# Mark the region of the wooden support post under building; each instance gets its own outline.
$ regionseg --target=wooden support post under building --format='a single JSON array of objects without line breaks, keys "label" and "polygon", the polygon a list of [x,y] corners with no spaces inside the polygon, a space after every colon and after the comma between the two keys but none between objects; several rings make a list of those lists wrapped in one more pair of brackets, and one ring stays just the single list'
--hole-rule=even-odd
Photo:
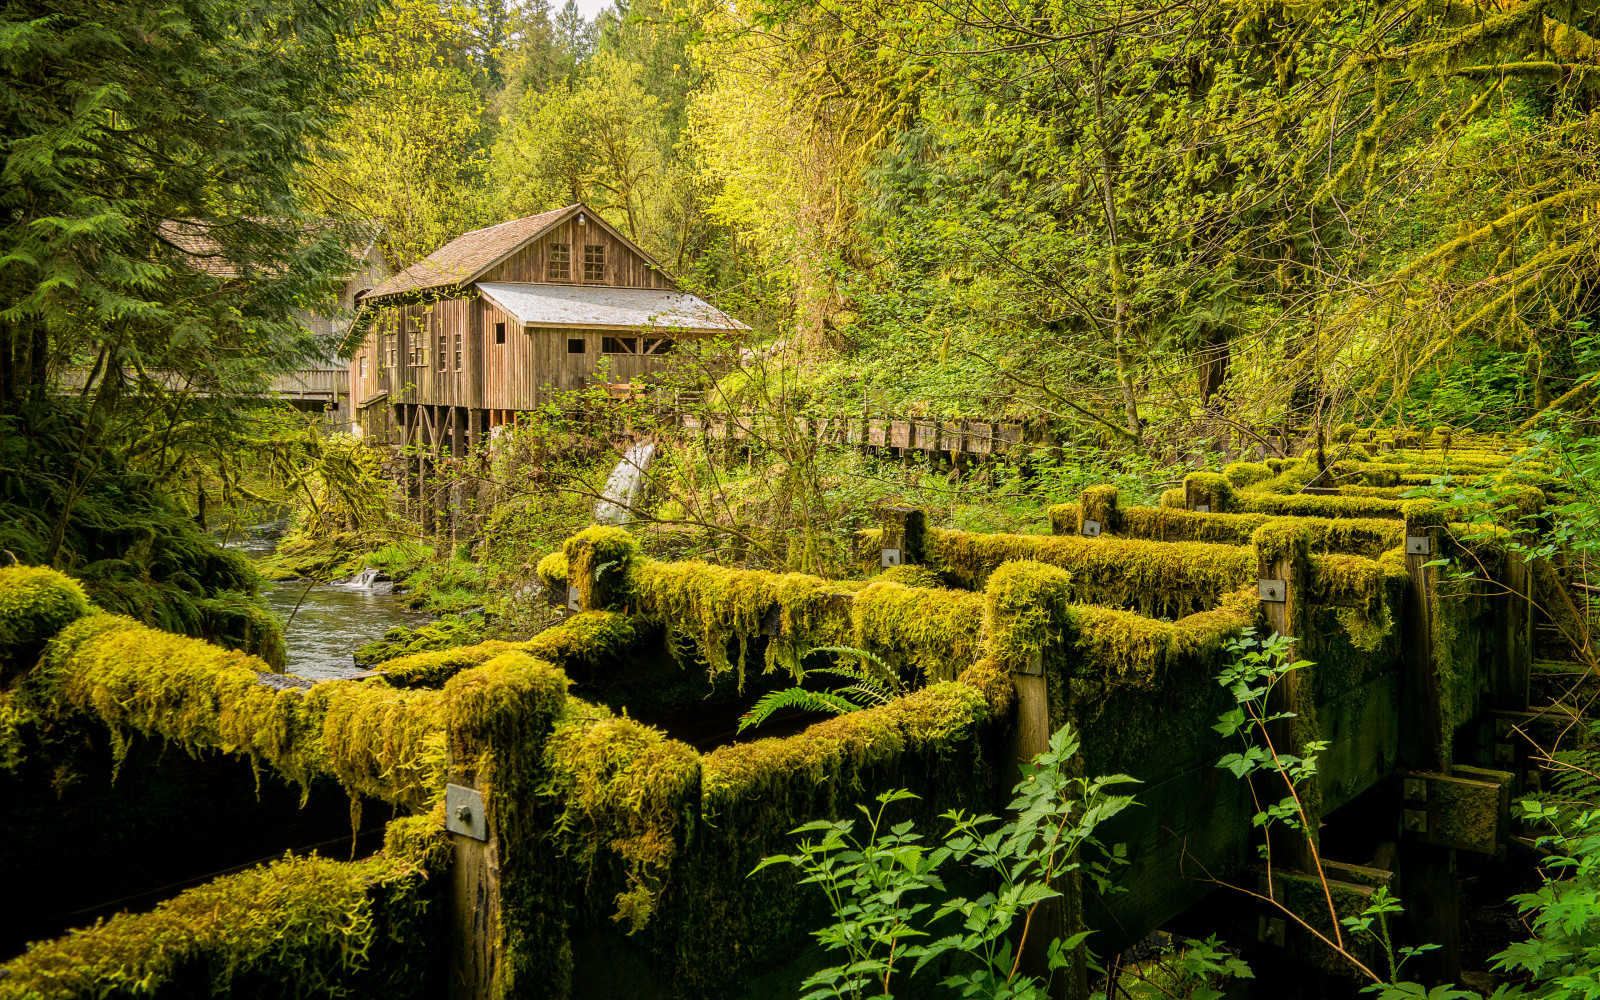
[{"label": "wooden support post under building", "polygon": [[[1409,579],[1402,637],[1403,681],[1399,761],[1405,769],[1448,777],[1453,772],[1449,751],[1451,733],[1446,732],[1434,642],[1436,570],[1425,565],[1434,560],[1440,533],[1437,529],[1406,519],[1406,565]],[[1439,945],[1437,950],[1418,958],[1418,974],[1431,984],[1456,980],[1460,968],[1459,889],[1455,874],[1455,850],[1407,835],[1403,827],[1400,854],[1403,900],[1416,942]]]}]

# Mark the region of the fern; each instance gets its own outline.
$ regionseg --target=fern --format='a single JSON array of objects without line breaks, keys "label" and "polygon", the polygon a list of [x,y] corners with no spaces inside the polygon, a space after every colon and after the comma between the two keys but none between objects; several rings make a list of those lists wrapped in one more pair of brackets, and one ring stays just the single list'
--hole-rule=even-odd
[{"label": "fern", "polygon": [[[831,713],[837,715],[883,705],[909,692],[896,671],[882,659],[865,650],[841,646],[811,648],[799,661],[814,652],[857,657],[856,667],[837,666],[820,667],[806,670],[803,666],[796,671],[797,686],[764,694],[740,719],[737,731],[741,733],[762,724],[778,711],[790,708]],[[808,676],[819,674],[835,676],[851,682],[849,685],[825,692],[807,691],[800,686]]]}]

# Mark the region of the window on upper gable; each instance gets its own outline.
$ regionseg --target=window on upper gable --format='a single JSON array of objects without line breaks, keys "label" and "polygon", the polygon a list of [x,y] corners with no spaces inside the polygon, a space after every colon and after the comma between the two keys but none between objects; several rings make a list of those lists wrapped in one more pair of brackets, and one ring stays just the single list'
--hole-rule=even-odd
[{"label": "window on upper gable", "polygon": [[571,281],[571,271],[570,245],[566,243],[550,243],[549,247],[547,273],[547,281]]},{"label": "window on upper gable", "polygon": [[584,282],[605,282],[605,245],[587,244],[584,251]]}]

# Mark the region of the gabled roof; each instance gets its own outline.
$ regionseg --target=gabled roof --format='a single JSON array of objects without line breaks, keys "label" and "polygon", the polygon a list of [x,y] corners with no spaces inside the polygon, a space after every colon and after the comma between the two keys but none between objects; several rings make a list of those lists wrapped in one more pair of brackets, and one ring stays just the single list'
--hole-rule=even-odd
[{"label": "gabled roof", "polygon": [[492,303],[524,326],[635,329],[654,328],[701,332],[741,331],[749,328],[694,295],[669,290],[595,285],[584,286],[517,282],[487,282],[474,286]]},{"label": "gabled roof", "polygon": [[562,208],[464,233],[363,296],[363,301],[387,295],[472,284],[490,270],[526,247],[557,225],[581,211],[593,222],[598,223],[659,269],[659,263],[607,223],[592,209],[580,202]]}]

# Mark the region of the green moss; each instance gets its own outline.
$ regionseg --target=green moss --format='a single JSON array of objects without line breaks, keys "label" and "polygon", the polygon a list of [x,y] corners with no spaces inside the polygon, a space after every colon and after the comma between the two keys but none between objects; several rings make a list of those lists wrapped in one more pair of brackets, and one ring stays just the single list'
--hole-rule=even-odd
[{"label": "green moss", "polygon": [[[724,814],[747,814],[752,808],[767,810],[775,828],[817,817],[782,809],[779,804],[785,792],[803,786],[828,789],[830,800],[850,788],[853,778],[868,769],[889,764],[901,756],[931,746],[948,746],[973,735],[974,727],[988,717],[988,703],[980,689],[958,682],[941,682],[886,705],[821,721],[795,737],[768,739],[722,747],[702,757],[703,812],[712,820]],[[824,808],[817,815],[833,814]]]},{"label": "green moss", "polygon": [[315,856],[291,857],[193,888],[145,913],[123,914],[52,941],[31,945],[25,954],[9,961],[0,996],[30,1000],[72,1000],[113,997],[316,996],[432,997],[444,990],[435,916],[439,910],[429,902],[427,873],[410,862],[383,854],[364,862],[342,863]]},{"label": "green moss", "polygon": [[1083,519],[1098,521],[1105,532],[1115,534],[1120,533],[1121,527],[1119,512],[1118,489],[1114,486],[1104,484],[1089,487],[1082,492],[1080,507]]},{"label": "green moss", "polygon": [[1343,444],[1348,443],[1354,438],[1358,431],[1358,427],[1353,423],[1346,422],[1338,425],[1330,432],[1329,436],[1332,441]]},{"label": "green moss", "polygon": [[668,738],[659,730],[623,716],[618,718],[602,707],[573,700],[546,745],[545,759],[550,775],[550,791],[560,795],[564,808],[557,825],[557,835],[583,866],[592,870],[604,850],[618,855],[624,862],[630,887],[617,895],[613,920],[627,924],[630,935],[644,928],[650,920],[673,863],[696,816],[700,782],[700,756],[688,745]]},{"label": "green moss", "polygon": [[1236,461],[1224,467],[1223,474],[1234,487],[1243,488],[1248,487],[1271,478],[1275,474],[1265,464],[1241,461]]},{"label": "green moss", "polygon": [[910,587],[929,589],[937,589],[945,586],[940,576],[933,570],[923,565],[904,564],[882,570],[869,582],[888,582]]},{"label": "green moss", "polygon": [[64,574],[46,567],[13,566],[0,569],[0,677],[4,676],[8,668],[28,669],[37,657],[45,642],[70,623],[89,614],[92,610],[81,584]]},{"label": "green moss", "polygon": [[564,601],[568,586],[568,565],[565,552],[558,550],[543,557],[537,565],[536,572],[549,594],[558,595]]},{"label": "green moss", "polygon": [[1207,505],[1213,514],[1234,511],[1234,485],[1227,476],[1217,473],[1194,472],[1185,477],[1184,486],[1186,504],[1183,505],[1191,509],[1196,505]]},{"label": "green moss", "polygon": [[673,656],[680,656],[678,641],[690,643],[713,674],[735,669],[743,682],[749,648],[763,633],[763,625],[776,608],[772,621],[778,634],[766,641],[765,668],[796,668],[800,656],[813,646],[846,644],[851,636],[846,602],[833,597],[844,589],[820,577],[732,569],[696,561],[673,563],[638,560],[626,583],[627,599],[637,614],[653,625],[661,626],[672,641]]},{"label": "green moss", "polygon": [[521,648],[523,644],[501,640],[490,640],[472,645],[412,654],[395,658],[379,665],[377,669],[390,684],[405,687],[438,687],[458,673],[480,665],[504,652]]},{"label": "green moss", "polygon": [[471,645],[483,640],[485,624],[481,617],[464,617],[456,615],[447,615],[439,620],[414,629],[403,625],[389,628],[380,639],[365,644],[355,650],[354,659],[358,665],[373,666],[413,654]]},{"label": "green moss", "polygon": [[1185,494],[1183,488],[1172,488],[1162,492],[1159,501],[1159,507],[1166,508],[1186,509]]},{"label": "green moss", "polygon": [[615,612],[589,611],[579,613],[544,631],[520,646],[531,655],[563,667],[571,663],[597,664],[606,658],[619,656],[636,641],[636,631],[632,617]]},{"label": "green moss", "polygon": [[563,551],[568,569],[568,584],[578,588],[581,610],[606,610],[610,608],[614,590],[627,575],[630,566],[639,554],[638,540],[623,528],[611,526],[592,526],[565,540]]},{"label": "green moss", "polygon": [[399,817],[386,824],[383,845],[383,853],[391,858],[408,863],[427,872],[436,874],[446,872],[453,862],[454,848],[446,828],[443,802],[426,814]]},{"label": "green moss", "polygon": [[973,589],[983,586],[996,568],[1011,560],[1034,560],[1071,570],[1075,601],[1138,608],[1147,614],[1179,616],[1212,606],[1221,595],[1237,588],[1254,573],[1254,553],[1233,546],[1191,542],[1161,542],[1124,538],[982,534],[929,529],[929,563],[946,578]]},{"label": "green moss", "polygon": [[853,626],[852,645],[878,654],[894,667],[913,667],[920,678],[930,681],[952,680],[973,664],[977,656],[985,600],[978,594],[944,589],[931,590],[880,580],[857,592],[850,610]]},{"label": "green moss", "polygon": [[1066,610],[1074,595],[1072,574],[1056,566],[1029,560],[1005,561],[991,574],[984,595],[984,616],[985,648],[990,657],[1014,670],[1024,668],[1049,645],[1059,642],[1065,623]]},{"label": "green moss", "polygon": [[350,792],[413,807],[425,805],[441,792],[445,734],[438,691],[400,691],[380,683],[326,682],[309,689],[276,690],[257,681],[268,665],[252,656],[150,629],[126,618],[101,614],[75,622],[53,640],[29,686],[30,699],[50,715],[82,714],[107,726],[118,749],[134,736],[158,737],[196,754],[213,750],[243,754],[306,788],[317,774],[331,776]]}]

